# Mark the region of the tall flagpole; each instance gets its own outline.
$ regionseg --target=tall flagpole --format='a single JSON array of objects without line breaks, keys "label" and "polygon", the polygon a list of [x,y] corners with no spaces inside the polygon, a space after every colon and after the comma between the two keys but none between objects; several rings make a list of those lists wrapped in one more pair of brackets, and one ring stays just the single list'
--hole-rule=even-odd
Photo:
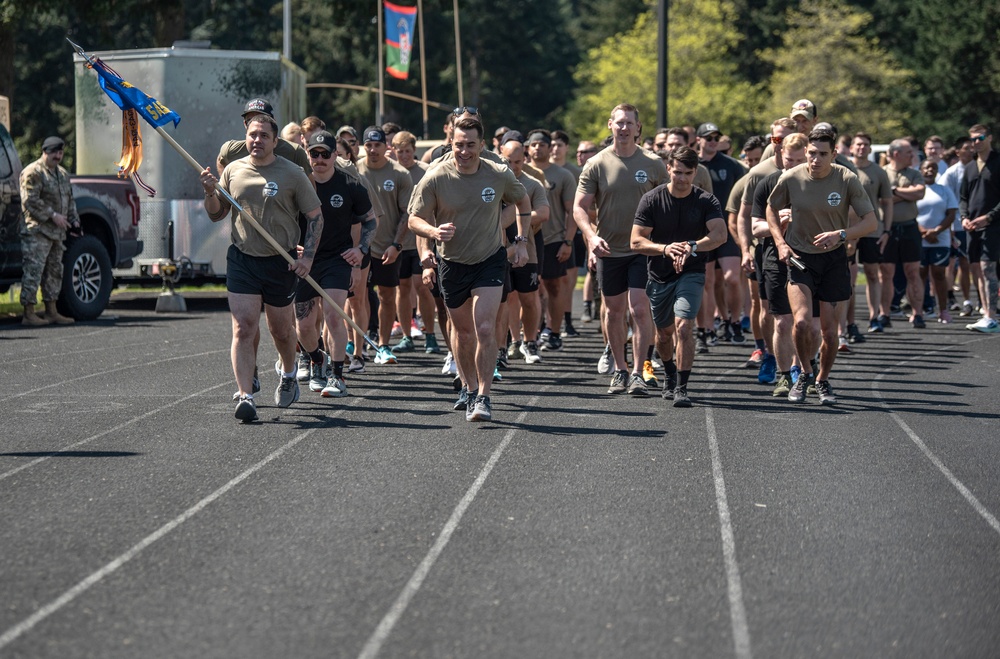
[{"label": "tall flagpole", "polygon": [[383,21],[383,0],[378,0],[377,7],[378,43],[378,63],[377,67],[378,83],[377,119],[376,123],[379,127],[383,124],[384,110],[384,51],[385,45]]},{"label": "tall flagpole", "polygon": [[464,104],[463,78],[462,73],[461,46],[459,13],[458,0],[453,0],[454,14],[454,26],[456,54],[457,81],[458,85],[458,106],[463,108]]},{"label": "tall flagpole", "polygon": [[423,139],[429,139],[428,104],[427,97],[426,74],[426,67],[424,41],[423,12],[422,0],[417,0],[418,12],[418,24],[420,52],[421,86],[422,108],[423,130]]}]

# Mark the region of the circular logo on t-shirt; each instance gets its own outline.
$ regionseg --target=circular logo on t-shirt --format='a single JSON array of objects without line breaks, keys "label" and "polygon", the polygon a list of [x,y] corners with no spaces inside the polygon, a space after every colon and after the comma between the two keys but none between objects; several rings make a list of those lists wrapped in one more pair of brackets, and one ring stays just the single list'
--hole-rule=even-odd
[{"label": "circular logo on t-shirt", "polygon": [[391,180],[387,180],[383,182],[383,186],[382,186],[385,191],[392,191],[396,188],[395,187],[394,181]]},{"label": "circular logo on t-shirt", "polygon": [[275,197],[278,191],[278,187],[276,182],[267,182],[264,187],[263,192],[264,197]]},{"label": "circular logo on t-shirt", "polygon": [[334,208],[340,208],[344,202],[344,198],[338,194],[333,194],[330,199],[330,205]]},{"label": "circular logo on t-shirt", "polygon": [[839,206],[842,200],[842,198],[840,194],[836,192],[832,192],[827,196],[827,201],[830,206],[835,207]]},{"label": "circular logo on t-shirt", "polygon": [[496,193],[494,189],[490,187],[486,187],[481,191],[481,196],[484,202],[489,203],[495,199]]},{"label": "circular logo on t-shirt", "polygon": [[636,172],[634,177],[636,181],[642,184],[647,182],[649,178],[647,173],[643,169]]}]

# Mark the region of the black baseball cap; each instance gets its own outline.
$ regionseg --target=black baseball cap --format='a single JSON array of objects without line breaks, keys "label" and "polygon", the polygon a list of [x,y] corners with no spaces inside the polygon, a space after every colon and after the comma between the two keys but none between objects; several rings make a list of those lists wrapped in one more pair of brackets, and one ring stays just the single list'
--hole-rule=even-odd
[{"label": "black baseball cap", "polygon": [[64,147],[64,140],[57,136],[50,136],[43,141],[42,146],[42,151],[48,151],[52,149],[59,149]]},{"label": "black baseball cap", "polygon": [[364,130],[364,143],[375,142],[379,142],[385,144],[387,143],[385,132],[380,128],[376,126],[370,126]]},{"label": "black baseball cap", "polygon": [[329,132],[324,130],[313,132],[308,141],[307,151],[316,148],[324,148],[331,152],[335,151],[336,137]]},{"label": "black baseball cap", "polygon": [[702,124],[698,127],[696,135],[699,137],[706,137],[714,133],[722,134],[718,127],[713,123],[707,122]]},{"label": "black baseball cap", "polygon": [[244,111],[241,116],[245,118],[249,114],[263,113],[274,119],[274,114],[272,105],[265,99],[261,98],[255,98],[246,103]]},{"label": "black baseball cap", "polygon": [[359,140],[359,136],[357,131],[352,126],[348,125],[344,125],[337,129],[336,136],[340,137],[339,136],[346,132],[350,134],[355,140]]},{"label": "black baseball cap", "polygon": [[522,133],[516,130],[508,130],[502,137],[500,141],[500,146],[502,146],[509,142],[514,141],[524,144],[525,139]]}]

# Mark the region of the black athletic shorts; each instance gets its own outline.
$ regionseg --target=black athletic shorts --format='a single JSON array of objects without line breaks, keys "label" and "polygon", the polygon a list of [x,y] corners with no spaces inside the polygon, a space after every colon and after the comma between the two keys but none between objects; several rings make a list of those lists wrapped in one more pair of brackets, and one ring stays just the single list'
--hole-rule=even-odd
[{"label": "black athletic shorts", "polygon": [[921,257],[922,238],[915,220],[902,225],[892,225],[891,230],[891,235],[883,253],[883,262],[894,264],[898,262],[906,263],[919,262]]},{"label": "black athletic shorts", "polygon": [[727,238],[726,242],[715,250],[716,259],[726,257],[741,257],[741,249],[727,229]]},{"label": "black athletic shorts", "polygon": [[597,259],[597,275],[599,288],[603,295],[610,297],[627,292],[631,288],[637,288],[645,290],[648,279],[647,259],[645,255],[636,254],[622,257],[601,257]]},{"label": "black athletic shorts", "polygon": [[417,249],[412,250],[406,250],[402,251],[397,260],[400,264],[399,277],[401,280],[408,279],[414,276],[422,276],[422,268]]},{"label": "black athletic shorts", "polygon": [[[330,255],[323,257],[317,257],[323,259],[314,263],[309,274],[324,290],[331,289],[348,291],[350,287],[352,271],[353,267],[338,255]],[[319,294],[309,283],[302,279],[297,282],[295,297],[295,302],[304,302],[319,296]]]},{"label": "black athletic shorts", "polygon": [[368,284],[371,286],[398,287],[400,279],[401,259],[397,258],[392,264],[384,265],[381,256],[372,255]]},{"label": "black athletic shorts", "polygon": [[[1000,261],[1000,226],[991,224],[988,228],[981,232],[978,231],[971,235],[980,234],[980,248],[975,262],[995,262]],[[972,250],[970,244],[970,261],[972,261]]]},{"label": "black athletic shorts", "polygon": [[968,258],[969,244],[969,236],[968,232],[964,230],[953,231],[953,234],[958,243],[958,247],[953,247],[951,251],[951,256],[959,258]]},{"label": "black athletic shorts", "polygon": [[764,243],[760,242],[753,246],[753,252],[755,267],[755,272],[751,275],[757,286],[760,300],[768,300],[767,295],[766,288],[764,284],[764,275],[763,271],[764,263],[764,254],[765,250]]},{"label": "black athletic shorts", "polygon": [[864,237],[859,239],[857,249],[858,259],[861,264],[878,264],[883,262],[883,254],[878,244],[878,238]]},{"label": "black athletic shorts", "polygon": [[[227,251],[227,272],[226,281],[227,291],[236,294],[259,295],[265,304],[276,307],[286,307],[293,302],[298,276],[290,270],[288,261],[281,255],[261,257],[247,255],[231,244]],[[290,253],[294,258],[296,254]]]},{"label": "black athletic shorts", "polygon": [[503,284],[503,289],[501,299],[501,305],[507,301],[509,294],[513,289],[512,278],[512,267],[508,258],[505,262],[505,270]]},{"label": "black athletic shorts", "polygon": [[439,267],[440,285],[443,298],[447,307],[452,308],[458,308],[471,298],[473,289],[489,287],[502,287],[505,279],[505,270],[507,262],[507,250],[501,247],[491,256],[481,263],[473,264],[464,264],[441,259]]},{"label": "black athletic shorts", "polygon": [[538,260],[542,263],[542,267],[539,271],[543,280],[550,280],[557,279],[564,277],[572,260],[572,255],[565,262],[558,262],[557,255],[559,249],[564,245],[562,241],[556,243],[552,243],[544,246],[544,256]]},{"label": "black athletic shorts", "polygon": [[789,283],[805,285],[810,289],[814,300],[832,303],[848,300],[852,294],[850,271],[845,247],[842,245],[832,251],[819,254],[800,253],[799,258],[806,266],[805,271],[793,266],[788,267]]},{"label": "black athletic shorts", "polygon": [[537,291],[539,287],[539,279],[537,265],[529,263],[519,268],[511,268],[510,275],[512,290],[521,293],[531,293]]},{"label": "black athletic shorts", "polygon": [[772,244],[765,250],[763,258],[763,270],[764,292],[761,297],[768,300],[769,314],[774,315],[791,315],[791,310],[787,292],[788,274],[788,267],[777,258],[777,248]]},{"label": "black athletic shorts", "polygon": [[574,264],[578,268],[586,267],[587,263],[587,252],[586,243],[581,232],[578,228],[573,240],[573,247],[574,251],[573,260]]}]

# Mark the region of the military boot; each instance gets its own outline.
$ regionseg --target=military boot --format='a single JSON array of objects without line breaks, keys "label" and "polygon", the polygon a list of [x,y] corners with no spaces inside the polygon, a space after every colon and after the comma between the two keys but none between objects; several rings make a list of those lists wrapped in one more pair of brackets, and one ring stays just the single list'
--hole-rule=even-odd
[{"label": "military boot", "polygon": [[23,325],[32,326],[42,326],[50,324],[51,320],[38,316],[35,312],[35,308],[33,304],[29,305],[24,305],[24,310],[22,322]]},{"label": "military boot", "polygon": [[66,325],[75,323],[75,319],[61,315],[58,311],[55,301],[45,301],[46,313],[46,318],[51,322],[62,325]]}]

